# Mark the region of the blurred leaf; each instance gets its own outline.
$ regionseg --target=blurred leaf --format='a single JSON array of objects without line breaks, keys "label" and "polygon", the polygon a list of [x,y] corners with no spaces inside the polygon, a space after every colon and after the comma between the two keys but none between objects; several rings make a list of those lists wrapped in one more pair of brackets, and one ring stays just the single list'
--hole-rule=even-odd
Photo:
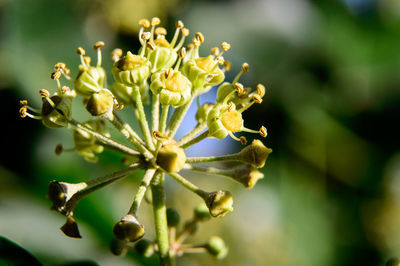
[{"label": "blurred leaf", "polygon": [[0,237],[0,265],[15,265],[13,266],[22,265],[29,265],[33,266],[38,265],[43,265],[27,251],[15,243],[1,236]]}]

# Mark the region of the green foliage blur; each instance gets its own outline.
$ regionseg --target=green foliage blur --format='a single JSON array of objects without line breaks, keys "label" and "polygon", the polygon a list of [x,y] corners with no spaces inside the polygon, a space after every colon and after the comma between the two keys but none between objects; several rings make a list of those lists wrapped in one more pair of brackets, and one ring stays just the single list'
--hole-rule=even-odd
[{"label": "green foliage blur", "polygon": [[[121,168],[120,157],[111,152],[102,153],[98,164],[87,163],[74,152],[55,156],[53,151],[58,142],[67,147],[73,145],[71,134],[65,130],[49,130],[36,121],[18,118],[19,99],[27,99],[35,106],[40,105],[39,89],[55,90],[56,85],[49,77],[54,64],[63,60],[75,75],[80,60],[74,51],[79,45],[89,51],[95,41],[104,40],[104,68],[111,70],[110,52],[116,47],[137,51],[137,19],[158,16],[171,33],[176,19],[181,19],[192,32],[201,31],[207,39],[201,49],[204,55],[212,47],[226,40],[233,48],[223,56],[234,64],[227,76],[231,81],[244,61],[250,63],[250,73],[244,76],[242,84],[253,87],[262,82],[268,88],[263,103],[244,113],[246,127],[253,129],[265,124],[269,135],[263,142],[274,150],[263,171],[266,176],[251,190],[246,190],[240,185],[219,177],[192,175],[190,180],[207,190],[226,189],[232,191],[235,203],[233,213],[205,224],[190,242],[197,243],[205,242],[213,235],[219,235],[228,243],[230,254],[220,263],[208,255],[194,254],[178,259],[179,265],[384,265],[391,258],[400,256],[400,130],[398,126],[400,111],[400,2],[396,0],[246,0],[195,1],[183,0],[69,0],[0,0],[0,96],[2,144],[0,166],[0,234],[24,247],[45,265],[68,265],[82,261],[91,261],[103,265],[156,265],[157,258],[143,259],[131,250],[126,257],[115,257],[109,251],[113,225],[129,208],[142,174],[142,171],[91,195],[80,202],[73,214],[80,226],[83,240],[69,239],[59,230],[65,219],[49,209],[51,204],[45,197],[49,181],[56,179],[68,182],[87,180]],[[167,180],[167,203],[180,211],[182,220],[189,219],[193,209],[201,200],[171,180]],[[154,233],[151,206],[144,204],[139,212],[150,240]],[[241,149],[237,143],[227,140],[231,152]],[[86,115],[79,111],[73,115],[82,118]],[[194,145],[191,153],[201,155]],[[135,122],[127,112],[126,117],[137,127]]]}]

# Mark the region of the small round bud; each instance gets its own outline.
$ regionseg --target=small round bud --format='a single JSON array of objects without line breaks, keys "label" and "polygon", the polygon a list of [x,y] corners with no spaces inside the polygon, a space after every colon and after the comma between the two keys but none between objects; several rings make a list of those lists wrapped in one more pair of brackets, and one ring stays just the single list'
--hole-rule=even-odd
[{"label": "small round bud", "polygon": [[149,240],[145,239],[142,239],[136,243],[135,246],[135,251],[140,255],[144,257],[149,257],[153,255],[154,253],[154,243]]},{"label": "small round bud", "polygon": [[[75,80],[75,88],[78,94],[83,96],[88,97],[92,94],[99,91],[99,90],[104,88],[106,80],[106,75],[105,71],[102,67],[84,66],[81,65],[79,68],[79,73]],[[85,57],[85,61],[90,57]]]},{"label": "small round bud", "polygon": [[168,144],[161,147],[157,156],[156,163],[163,169],[168,172],[173,173],[179,172],[183,167],[186,161],[186,156],[184,150],[176,145],[172,144]]},{"label": "small round bud", "polygon": [[266,136],[267,138],[267,129],[263,126],[261,126],[261,128],[259,130],[260,135],[265,138]]},{"label": "small round bud", "polygon": [[211,217],[209,210],[205,204],[199,204],[194,210],[194,218],[195,220],[200,222],[204,222],[212,218]]},{"label": "small round bud", "polygon": [[212,236],[206,245],[206,248],[209,253],[218,259],[222,259],[225,258],[228,252],[228,249],[223,239],[217,236]]},{"label": "small round bud", "polygon": [[198,32],[195,34],[195,38],[201,43],[205,42],[204,41],[204,35],[202,33]]},{"label": "small round bud", "polygon": [[96,116],[102,115],[108,112],[113,108],[114,104],[114,100],[113,96],[110,91],[106,89],[102,89],[98,92],[92,94],[88,100],[86,106],[86,108],[91,115]]},{"label": "small round bud", "polygon": [[60,128],[68,126],[68,121],[71,116],[71,108],[72,100],[73,96],[64,95],[58,96],[60,95],[55,95],[51,97],[46,96],[48,92],[44,90],[41,90],[41,94],[43,98],[43,102],[41,112],[43,119],[42,121],[45,126],[51,128]]},{"label": "small round bud", "polygon": [[153,17],[151,21],[151,25],[154,26],[155,26],[159,25],[161,21],[160,20],[158,17]]},{"label": "small round bud", "polygon": [[225,42],[224,41],[221,45],[222,50],[224,51],[228,51],[231,47],[231,45],[229,43]]},{"label": "small round bud", "polygon": [[242,69],[243,73],[248,73],[249,71],[249,64],[247,63],[243,63],[242,65]]},{"label": "small round bud", "polygon": [[73,238],[82,238],[79,231],[77,224],[74,218],[70,216],[68,216],[66,222],[60,229],[66,236]]},{"label": "small round bud", "polygon": [[145,19],[141,19],[140,21],[139,19],[139,25],[145,28],[146,28],[150,27],[150,23],[149,20]]},{"label": "small round bud", "polygon": [[221,217],[225,215],[227,213],[233,210],[233,200],[232,196],[230,192],[226,191],[219,190],[214,192],[208,193],[204,200],[208,208],[211,215],[211,216],[216,217]]},{"label": "small round bud", "polygon": [[98,42],[96,42],[93,47],[95,49],[93,50],[98,50],[99,49],[105,45],[104,42],[100,41]]},{"label": "small round bud", "polygon": [[126,56],[121,57],[118,61],[115,62],[112,68],[112,72],[114,77],[116,81],[127,86],[135,86],[135,85],[139,86],[146,81],[150,74],[150,70],[151,64],[148,59],[140,56],[132,54],[131,52],[127,52]]},{"label": "small round bud", "polygon": [[244,148],[239,152],[239,156],[240,160],[249,164],[253,165],[258,168],[262,168],[264,166],[267,159],[269,155],[272,151],[273,150],[268,148],[259,140],[253,140],[253,142],[249,145]]},{"label": "small round bud", "polygon": [[176,209],[172,208],[167,208],[166,212],[167,214],[167,219],[168,227],[177,227],[180,221],[180,215],[178,211]]},{"label": "small round bud", "polygon": [[144,236],[145,231],[144,230],[144,226],[141,224],[139,222],[135,216],[131,214],[127,214],[114,226],[113,231],[114,234],[117,239],[120,240],[128,242],[134,242],[140,239]]}]

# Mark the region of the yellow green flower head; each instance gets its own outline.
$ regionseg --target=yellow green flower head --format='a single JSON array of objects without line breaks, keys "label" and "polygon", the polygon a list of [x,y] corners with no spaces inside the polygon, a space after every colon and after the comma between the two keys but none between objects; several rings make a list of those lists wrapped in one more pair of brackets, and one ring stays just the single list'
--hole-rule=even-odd
[{"label": "yellow green flower head", "polygon": [[135,55],[128,51],[126,55],[115,62],[112,68],[112,71],[115,81],[124,85],[129,86],[141,85],[150,75],[150,70],[151,64],[148,59],[144,57],[139,55]]}]

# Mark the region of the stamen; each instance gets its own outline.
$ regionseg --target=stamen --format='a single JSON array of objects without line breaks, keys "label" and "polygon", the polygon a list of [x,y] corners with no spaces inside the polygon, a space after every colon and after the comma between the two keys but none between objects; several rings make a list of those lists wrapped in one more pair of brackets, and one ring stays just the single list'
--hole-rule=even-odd
[{"label": "stamen", "polygon": [[227,111],[230,112],[234,111],[236,106],[235,105],[231,100],[228,105]]},{"label": "stamen", "polygon": [[20,100],[20,105],[23,106],[27,106],[28,102],[27,100]]},{"label": "stamen", "polygon": [[97,52],[97,67],[101,66],[102,62],[102,57],[101,50],[100,48],[104,46],[104,42],[100,41],[98,42],[94,45],[94,50],[98,51]]},{"label": "stamen", "polygon": [[201,43],[205,42],[204,41],[204,37],[202,33],[198,32],[195,34],[195,38]]},{"label": "stamen", "polygon": [[171,47],[175,47],[174,46],[178,38],[180,30],[181,30],[185,27],[184,26],[183,22],[179,20],[178,22],[177,20],[176,26],[176,30],[174,34],[173,38],[170,44],[171,44]]},{"label": "stamen", "polygon": [[146,46],[152,50],[155,50],[156,46],[151,42],[147,42]]},{"label": "stamen", "polygon": [[233,84],[235,85],[233,85],[238,95],[238,96],[242,94],[243,94],[244,90],[244,88],[242,84],[237,82],[235,83]]},{"label": "stamen", "polygon": [[243,127],[240,131],[245,132],[252,133],[256,133],[257,134],[261,132],[254,130]]},{"label": "stamen", "polygon": [[50,97],[50,95],[49,91],[46,90],[46,89],[43,89],[39,90],[39,93],[42,98],[46,98]]},{"label": "stamen", "polygon": [[143,44],[143,49],[141,51],[140,56],[143,57],[144,57],[146,51],[145,46],[146,48],[147,43],[150,43],[147,41],[153,37],[152,33],[148,32],[143,32],[141,35],[141,39],[142,39],[144,43]]},{"label": "stamen", "polygon": [[183,47],[182,47],[178,54],[179,56],[178,62],[176,64],[174,70],[177,71],[178,71],[182,60],[186,55],[186,49]]},{"label": "stamen", "polygon": [[51,79],[56,80],[58,80],[61,76],[61,74],[59,70],[56,71],[52,73],[51,74]]},{"label": "stamen", "polygon": [[232,65],[230,61],[226,60],[224,62],[224,68],[226,71],[230,71],[232,67]]},{"label": "stamen", "polygon": [[261,104],[263,100],[262,99],[260,95],[258,94],[254,94],[253,97],[254,102],[259,103],[257,104]]},{"label": "stamen", "polygon": [[114,62],[118,61],[123,54],[123,53],[122,49],[118,48],[117,48],[113,50],[112,53],[112,59]]},{"label": "stamen", "polygon": [[249,71],[249,64],[247,63],[243,63],[242,66],[242,72],[244,73],[248,73]]},{"label": "stamen", "polygon": [[22,118],[29,117],[33,119],[40,120],[42,119],[42,116],[39,116],[33,115],[27,112],[27,106],[22,106],[19,111],[19,113],[21,117]]},{"label": "stamen", "polygon": [[242,141],[234,135],[231,131],[228,131],[229,136],[233,139],[240,142]]},{"label": "stamen", "polygon": [[150,30],[151,36],[150,41],[153,41],[154,39],[154,31],[156,26],[160,24],[160,19],[158,17],[154,17],[153,19],[152,17],[151,24],[151,32]]},{"label": "stamen", "polygon": [[146,28],[150,27],[150,23],[149,20],[145,19],[141,19],[140,21],[139,19],[139,25],[145,28]]},{"label": "stamen", "polygon": [[228,51],[231,47],[231,45],[229,43],[225,42],[224,41],[221,45],[222,50],[224,51]]},{"label": "stamen", "polygon": [[91,61],[91,58],[88,56],[84,56],[83,59],[85,63],[85,65],[89,66]]},{"label": "stamen", "polygon": [[167,30],[163,27],[157,27],[155,30],[155,34],[158,35],[166,36],[167,34]]},{"label": "stamen", "polygon": [[241,136],[240,139],[240,144],[242,145],[246,145],[247,143],[247,138],[246,140],[245,136]]},{"label": "stamen", "polygon": [[[118,102],[114,97],[113,102],[114,100],[114,106],[113,107],[117,110],[122,110],[124,107],[124,105],[119,103]],[[104,124],[104,121],[103,122]]]},{"label": "stamen", "polygon": [[261,128],[259,130],[260,135],[265,138],[266,136],[267,138],[267,129],[263,126],[261,126]]},{"label": "stamen", "polygon": [[81,64],[86,68],[87,66],[83,56],[84,56],[86,52],[85,51],[82,47],[78,47],[77,49],[77,53],[80,55]]},{"label": "stamen", "polygon": [[[174,51],[177,51],[183,46],[185,39],[189,34],[189,30],[186,28],[182,28],[181,30],[182,36],[178,44],[174,47]],[[172,45],[171,46],[172,48]]]},{"label": "stamen", "polygon": [[260,97],[264,97],[265,93],[265,86],[261,84],[258,84],[256,88],[257,88],[257,92]]}]

